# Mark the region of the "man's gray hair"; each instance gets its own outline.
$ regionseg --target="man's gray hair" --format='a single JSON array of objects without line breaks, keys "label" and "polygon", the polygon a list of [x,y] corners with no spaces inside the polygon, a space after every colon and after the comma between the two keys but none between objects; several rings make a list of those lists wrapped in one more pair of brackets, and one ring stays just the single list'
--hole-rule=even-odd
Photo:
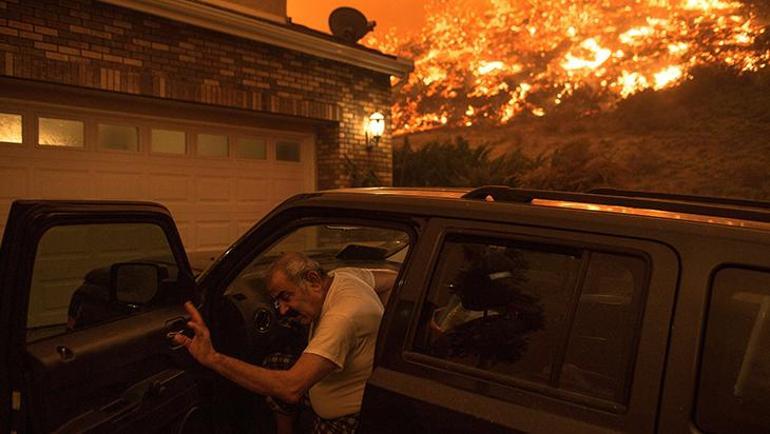
[{"label": "man's gray hair", "polygon": [[304,283],[306,274],[311,271],[315,271],[322,277],[327,275],[318,262],[310,258],[305,254],[297,252],[287,252],[282,255],[275,261],[271,265],[268,269],[266,275],[266,281],[270,282],[277,271],[282,272],[287,278],[291,282],[297,285],[301,285]]}]

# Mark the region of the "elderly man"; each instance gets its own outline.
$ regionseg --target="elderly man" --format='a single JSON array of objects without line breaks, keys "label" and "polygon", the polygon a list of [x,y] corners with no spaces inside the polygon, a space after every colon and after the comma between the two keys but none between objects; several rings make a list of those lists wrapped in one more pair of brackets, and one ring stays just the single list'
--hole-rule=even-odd
[{"label": "elderly man", "polygon": [[[378,294],[388,292],[393,286],[397,274],[393,271],[341,268],[327,274],[317,262],[300,253],[287,253],[273,263],[267,273],[266,280],[269,293],[275,299],[282,316],[291,313],[299,321],[310,326],[309,342],[299,359],[287,370],[276,370],[259,367],[219,353],[212,346],[207,328],[199,312],[189,302],[185,305],[192,318],[188,324],[195,334],[192,339],[180,334],[175,337],[176,341],[185,346],[196,360],[249,390],[290,403],[299,403],[307,392],[316,417],[313,433],[333,432],[338,433],[354,432],[358,424],[358,419],[365,383],[371,373],[377,333],[384,308]],[[279,418],[279,430],[288,421]]]}]

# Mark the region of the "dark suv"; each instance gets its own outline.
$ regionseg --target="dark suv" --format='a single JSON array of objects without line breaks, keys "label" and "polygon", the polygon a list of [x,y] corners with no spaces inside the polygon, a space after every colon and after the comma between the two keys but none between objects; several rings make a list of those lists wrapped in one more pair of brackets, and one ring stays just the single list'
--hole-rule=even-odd
[{"label": "dark suv", "polygon": [[286,251],[303,251],[330,269],[343,266],[386,268],[400,272],[395,288],[382,296],[386,304],[373,372],[365,391],[359,433],[467,433],[530,432],[599,433],[770,432],[770,204],[751,201],[606,190],[583,194],[486,187],[473,190],[426,190],[382,189],[344,190],[299,195],[283,203],[238,240],[195,281],[173,221],[165,207],[147,203],[103,202],[16,201],[11,210],[0,253],[0,433],[88,432],[261,433],[271,431],[271,416],[260,398],[201,368],[167,338],[185,327],[183,300],[195,299],[209,322],[217,349],[257,364],[272,351],[301,352],[306,333],[278,316],[265,290],[262,273],[274,258]]}]

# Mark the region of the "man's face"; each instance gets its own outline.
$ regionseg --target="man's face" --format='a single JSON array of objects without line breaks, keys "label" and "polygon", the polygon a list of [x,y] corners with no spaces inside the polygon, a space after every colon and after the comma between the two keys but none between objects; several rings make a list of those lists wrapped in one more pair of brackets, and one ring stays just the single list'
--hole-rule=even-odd
[{"label": "man's face", "polygon": [[298,285],[289,280],[282,271],[276,271],[273,275],[271,280],[268,284],[268,291],[270,295],[276,302],[280,314],[285,315],[288,313],[296,313],[295,320],[303,324],[309,324],[320,316],[321,308],[323,304],[322,290],[322,280],[318,274],[314,272],[309,272],[302,284]]}]

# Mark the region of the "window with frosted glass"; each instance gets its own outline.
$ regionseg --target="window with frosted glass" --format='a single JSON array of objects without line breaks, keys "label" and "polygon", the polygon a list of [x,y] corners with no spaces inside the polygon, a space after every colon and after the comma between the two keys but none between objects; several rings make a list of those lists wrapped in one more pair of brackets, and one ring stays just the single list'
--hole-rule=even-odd
[{"label": "window with frosted glass", "polygon": [[99,147],[105,149],[129,151],[138,151],[138,132],[137,127],[105,124],[99,124],[98,129],[98,141]]},{"label": "window with frosted glass", "polygon": [[237,158],[265,160],[267,157],[267,153],[266,140],[257,138],[237,138]]},{"label": "window with frosted glass", "polygon": [[197,137],[197,154],[201,156],[212,157],[228,157],[228,139],[226,135],[199,134]]},{"label": "window with frosted glass", "polygon": [[38,123],[39,137],[37,142],[41,145],[69,147],[84,147],[84,122],[80,121],[40,117]]},{"label": "window with frosted glass", "polygon": [[151,152],[156,153],[173,154],[184,155],[186,152],[186,134],[182,131],[158,129],[151,129]]},{"label": "window with frosted glass", "polygon": [[276,159],[281,161],[300,162],[300,144],[296,142],[289,142],[284,141],[276,143]]},{"label": "window with frosted glass", "polygon": [[22,143],[22,116],[20,115],[4,113],[0,113],[0,142],[11,143]]}]

